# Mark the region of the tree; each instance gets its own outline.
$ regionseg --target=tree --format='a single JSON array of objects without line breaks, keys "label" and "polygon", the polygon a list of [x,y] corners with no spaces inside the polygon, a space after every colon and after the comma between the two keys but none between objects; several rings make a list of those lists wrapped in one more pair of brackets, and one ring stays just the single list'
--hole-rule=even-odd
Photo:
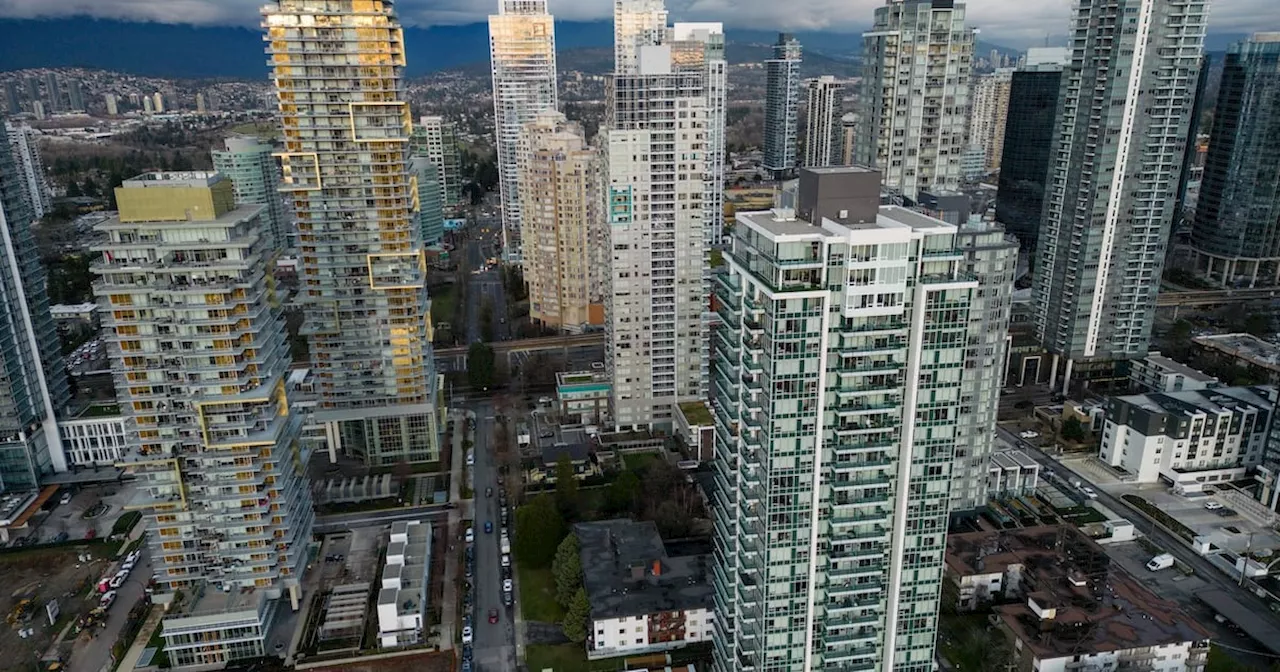
[{"label": "tree", "polygon": [[1244,320],[1243,329],[1245,332],[1260,338],[1265,338],[1270,335],[1271,329],[1271,319],[1269,314],[1258,312],[1250,312]]},{"label": "tree", "polygon": [[617,514],[632,513],[636,507],[636,499],[640,492],[640,481],[638,475],[633,471],[625,469],[608,488],[605,495],[605,506],[610,513]]},{"label": "tree", "polygon": [[1081,442],[1087,439],[1083,425],[1079,419],[1075,417],[1070,417],[1064,423],[1062,429],[1062,435],[1064,439],[1076,442]]},{"label": "tree", "polygon": [[478,342],[471,344],[467,357],[467,368],[468,382],[473,389],[479,390],[486,389],[493,385],[495,374],[495,360],[493,348],[486,343]]},{"label": "tree", "polygon": [[567,533],[567,528],[551,496],[543,494],[536,497],[527,504],[517,510],[515,544],[516,557],[522,565],[532,568],[544,568],[550,566],[560,542]]},{"label": "tree", "polygon": [[556,601],[567,610],[577,590],[582,587],[582,569],[580,555],[580,547],[576,535],[569,533],[558,546],[552,565],[552,572],[556,585]]},{"label": "tree", "polygon": [[79,184],[74,180],[68,182],[66,191],[66,195],[68,198],[84,196]]},{"label": "tree", "polygon": [[555,499],[559,512],[567,519],[576,519],[578,512],[578,484],[570,457],[567,453],[563,453],[557,460],[556,469],[556,484]]},{"label": "tree", "polygon": [[590,614],[590,604],[584,588],[580,587],[574,594],[567,608],[562,625],[562,631],[569,640],[574,643],[582,643],[586,637],[586,621]]}]

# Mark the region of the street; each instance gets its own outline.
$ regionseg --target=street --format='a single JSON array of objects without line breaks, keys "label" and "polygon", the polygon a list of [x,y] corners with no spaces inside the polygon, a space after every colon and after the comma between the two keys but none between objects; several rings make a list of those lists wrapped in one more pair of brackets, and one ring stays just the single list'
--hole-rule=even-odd
[{"label": "street", "polygon": [[[1263,601],[1237,584],[1235,580],[1225,574],[1192,549],[1180,538],[1151,523],[1146,517],[1122,499],[1115,497],[1099,486],[1095,486],[1098,502],[1134,523],[1137,528],[1159,547],[1174,556],[1176,560],[1192,570],[1195,578],[1208,588],[1220,588],[1251,610],[1258,619],[1280,626],[1280,622]],[[1050,472],[1061,481],[1070,482],[1079,479],[1087,484],[1091,484],[1086,475],[1078,473],[1037,449],[1028,449],[1026,442],[1020,442],[1010,431],[998,427],[998,435],[1012,446],[1021,446],[1024,452],[1037,461],[1046,472]],[[1162,595],[1169,597],[1163,590]]]},{"label": "street", "polygon": [[[473,622],[474,636],[474,664],[477,671],[504,671],[516,669],[516,658],[514,628],[514,609],[504,606],[502,591],[503,578],[499,540],[502,527],[497,482],[497,462],[493,438],[495,429],[494,406],[490,400],[477,400],[468,405],[476,413],[475,463],[471,468],[474,485],[475,571],[472,581],[475,586],[476,599]],[[499,616],[497,624],[489,624],[488,613],[495,608]],[[484,527],[486,521],[492,522],[493,531],[485,534]],[[486,496],[486,490],[493,487],[493,497]]]},{"label": "street", "polygon": [[502,265],[496,264],[490,269],[487,260],[491,258],[499,258],[501,254],[501,238],[497,232],[500,225],[494,217],[481,216],[473,226],[470,237],[466,240],[464,257],[468,285],[465,302],[458,307],[465,313],[467,344],[485,340],[482,336],[481,319],[482,307],[487,304],[492,308],[492,319],[493,341],[507,340],[510,330],[505,293],[503,288]]},{"label": "street", "polygon": [[144,544],[140,548],[142,552],[136,565],[126,581],[117,590],[117,598],[109,610],[106,626],[84,645],[78,640],[73,648],[68,667],[69,672],[98,672],[104,668],[109,669],[110,652],[126,622],[130,610],[144,592],[146,585],[151,579],[153,572],[148,545]]}]

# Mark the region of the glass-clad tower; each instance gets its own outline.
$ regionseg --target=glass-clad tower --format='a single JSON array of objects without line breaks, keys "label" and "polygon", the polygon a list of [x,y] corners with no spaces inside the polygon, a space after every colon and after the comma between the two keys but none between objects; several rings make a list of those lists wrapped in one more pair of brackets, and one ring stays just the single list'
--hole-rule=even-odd
[{"label": "glass-clad tower", "polygon": [[765,61],[766,79],[763,162],[764,169],[771,172],[776,180],[793,175],[797,160],[798,109],[801,92],[800,68],[802,60],[802,46],[791,34],[781,33],[772,48],[772,58]]},{"label": "glass-clad tower", "polygon": [[225,139],[225,149],[212,151],[214,169],[229,178],[233,184],[237,203],[264,205],[264,230],[272,249],[278,252],[291,248],[291,217],[283,196],[280,192],[281,176],[279,164],[273,154],[273,147],[252,136],[235,136]]},{"label": "glass-clad tower", "polygon": [[714,524],[716,606],[715,669],[721,672],[872,670],[933,671],[951,483],[964,404],[966,346],[971,307],[981,284],[967,270],[954,225],[896,206],[880,206],[880,173],[862,168],[801,169],[794,209],[738,214],[726,271],[713,282],[723,326],[712,335],[712,388],[716,438]]},{"label": "glass-clad tower", "polygon": [[313,419],[324,426],[330,451],[362,457],[372,467],[403,462],[433,462],[439,459],[437,387],[432,348],[424,250],[419,220],[418,187],[409,166],[410,112],[404,97],[404,35],[391,0],[279,0],[266,7],[264,21],[283,130],[283,189],[293,200],[297,221],[302,300],[309,304],[303,333],[308,339],[319,402]]},{"label": "glass-clad tower", "polygon": [[24,176],[8,143],[0,142],[0,299],[5,307],[0,323],[0,494],[36,489],[44,475],[67,470],[67,465],[56,424],[56,414],[62,411],[69,399],[69,387],[54,322],[51,316],[46,288],[46,276],[32,233],[33,213],[24,189]]},{"label": "glass-clad tower", "polygon": [[1280,171],[1275,162],[1280,153],[1280,33],[1264,33],[1231,46],[1226,57],[1192,236],[1202,274],[1225,285],[1270,286],[1280,285]]}]

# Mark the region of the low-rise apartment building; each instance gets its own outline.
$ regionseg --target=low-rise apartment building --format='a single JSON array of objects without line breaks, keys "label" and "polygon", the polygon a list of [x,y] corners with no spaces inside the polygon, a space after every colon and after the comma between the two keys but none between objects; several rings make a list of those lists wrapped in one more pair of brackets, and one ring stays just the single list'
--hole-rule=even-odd
[{"label": "low-rise apartment building", "polygon": [[393,521],[390,535],[377,603],[378,629],[379,642],[383,648],[418,644],[422,642],[429,592],[429,575],[432,526],[424,521]]},{"label": "low-rise apartment building", "polygon": [[709,580],[711,558],[709,554],[670,556],[654,523],[615,519],[575,525],[574,531],[579,540],[584,587],[591,603],[587,641],[588,658],[593,659],[658,652],[711,640],[714,628],[712,586]]},{"label": "low-rise apartment building", "polygon": [[1196,337],[1192,341],[1194,351],[1201,359],[1221,365],[1237,367],[1243,370],[1257,382],[1275,385],[1280,384],[1280,346],[1246,333],[1210,335]]},{"label": "low-rise apartment building", "polygon": [[1114,397],[1108,400],[1105,425],[1102,432],[1100,458],[1108,464],[1124,471],[1136,483],[1154,483],[1162,480],[1172,485],[1177,492],[1199,492],[1208,484],[1238,480],[1261,464],[1270,426],[1277,390],[1268,386],[1216,388],[1170,393],[1159,393]]},{"label": "low-rise apartment building", "polygon": [[128,439],[126,419],[115,404],[89,405],[74,418],[58,421],[58,429],[68,464],[80,467],[102,467],[114,465],[123,459],[128,449]]},{"label": "low-rise apartment building", "polygon": [[1163,393],[1196,390],[1220,386],[1219,379],[1163,355],[1157,351],[1152,351],[1145,358],[1131,362],[1130,378],[1134,386],[1143,392]]},{"label": "low-rise apartment building", "polygon": [[579,423],[589,425],[597,425],[608,422],[609,399],[611,392],[610,378],[603,370],[591,371],[560,372],[556,374],[557,386],[557,399],[561,421],[565,423]]}]

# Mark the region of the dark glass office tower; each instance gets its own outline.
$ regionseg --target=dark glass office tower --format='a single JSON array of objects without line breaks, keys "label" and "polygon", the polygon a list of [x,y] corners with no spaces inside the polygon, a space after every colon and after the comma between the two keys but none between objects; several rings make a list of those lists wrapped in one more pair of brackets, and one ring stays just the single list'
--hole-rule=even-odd
[{"label": "dark glass office tower", "polygon": [[1261,286],[1280,284],[1280,163],[1276,162],[1280,154],[1280,34],[1256,34],[1253,39],[1232,45],[1226,56],[1192,237],[1199,270],[1209,279],[1226,285]]},{"label": "dark glass office tower", "polygon": [[1055,115],[1060,92],[1063,63],[1056,61],[1026,66],[1013,74],[996,201],[996,219],[1005,226],[1006,231],[1015,235],[1023,251],[1034,251],[1041,222],[1045,183],[1049,168],[1050,151],[1055,129]]}]

